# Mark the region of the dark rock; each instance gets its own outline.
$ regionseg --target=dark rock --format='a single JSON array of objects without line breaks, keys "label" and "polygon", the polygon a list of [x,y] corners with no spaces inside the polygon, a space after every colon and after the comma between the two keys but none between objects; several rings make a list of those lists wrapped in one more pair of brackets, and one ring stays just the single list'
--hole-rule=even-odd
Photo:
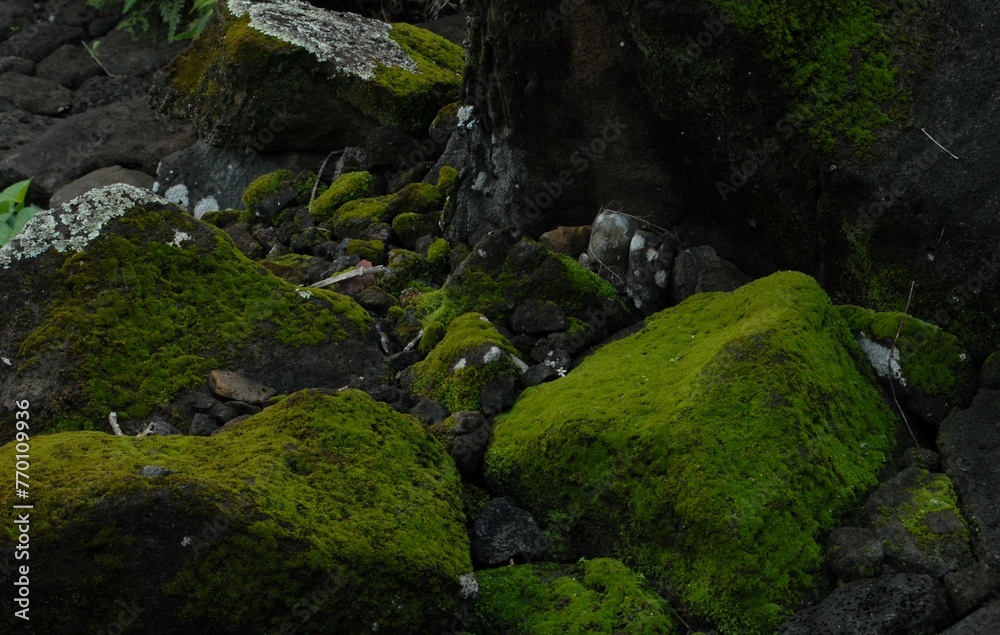
[{"label": "dark rock", "polygon": [[57,190],[49,200],[49,208],[55,208],[92,190],[115,184],[122,183],[145,189],[151,189],[155,178],[143,172],[125,169],[119,165],[102,168],[81,177],[69,183]]},{"label": "dark rock", "polygon": [[569,325],[566,315],[560,306],[552,302],[533,300],[529,299],[518,307],[511,316],[510,323],[513,330],[517,334],[540,335],[565,330]]},{"label": "dark rock", "polygon": [[373,173],[379,173],[397,168],[400,164],[405,164],[409,155],[418,150],[418,144],[414,139],[395,126],[381,126],[371,130],[365,141],[365,145],[368,167]]},{"label": "dark rock", "polygon": [[150,465],[142,467],[138,474],[146,478],[160,478],[175,473],[175,471],[160,466]]},{"label": "dark rock", "polygon": [[942,422],[937,439],[945,471],[952,479],[965,516],[978,530],[972,536],[976,556],[993,569],[1000,569],[1000,499],[996,495],[1000,488],[1000,391],[983,389],[979,391],[968,409],[954,412]]},{"label": "dark rock", "polygon": [[[280,153],[264,155],[252,150],[246,151],[213,147],[202,141],[164,157],[157,170],[157,185],[154,190],[189,210],[198,217],[212,207],[216,209],[244,209],[242,194],[257,177],[283,169],[297,172],[316,169],[323,159],[321,155],[306,153]],[[267,209],[276,213],[294,199],[294,192],[290,197],[286,192],[277,199],[269,201]]]},{"label": "dark rock", "polygon": [[153,29],[137,38],[124,30],[116,30],[109,33],[100,40],[99,57],[109,73],[113,75],[133,77],[145,77],[160,69],[188,47],[189,41],[178,41],[170,42],[159,29]]},{"label": "dark rock", "polygon": [[400,371],[405,369],[420,361],[424,357],[421,353],[415,350],[403,351],[393,354],[387,357],[387,361],[391,368],[396,371]]},{"label": "dark rock", "polygon": [[399,239],[400,245],[408,249],[416,249],[417,240],[424,236],[437,236],[440,232],[439,222],[440,214],[436,213],[427,213],[425,214],[400,214],[394,218],[391,227]]},{"label": "dark rock", "polygon": [[190,435],[197,436],[209,436],[215,432],[219,427],[219,423],[214,417],[204,414],[199,413],[194,415],[190,428]]},{"label": "dark rock", "polygon": [[901,571],[909,573],[925,573],[939,577],[973,563],[969,542],[969,528],[959,508],[950,479],[942,474],[934,474],[916,467],[908,467],[882,485],[868,498],[866,509],[889,562]]},{"label": "dark rock", "polygon": [[230,420],[224,425],[218,428],[212,432],[212,436],[217,435],[230,430],[238,424],[250,418],[252,415],[247,414],[238,416]]},{"label": "dark rock", "polygon": [[474,411],[460,411],[455,413],[440,426],[444,428],[443,432],[446,438],[446,446],[450,454],[455,461],[460,473],[467,478],[476,478],[482,470],[484,455],[492,434],[492,428],[482,413]]},{"label": "dark rock", "polygon": [[[36,115],[20,110],[16,109],[0,113],[0,153],[6,154],[19,148],[29,143],[57,121],[53,118]],[[18,180],[19,176],[14,176],[11,181]],[[4,170],[0,168],[0,175]]]},{"label": "dark rock", "polygon": [[978,606],[992,593],[1000,587],[1000,574],[984,564],[977,563],[959,570],[951,572],[944,576],[943,583],[949,594],[956,615],[961,616],[967,615]]},{"label": "dark rock", "polygon": [[1000,631],[1000,600],[994,600],[993,602],[973,613],[950,628],[940,633],[940,635],[994,635]]},{"label": "dark rock", "polygon": [[630,244],[628,271],[626,282],[627,295],[642,315],[650,315],[665,307],[669,299],[673,265],[673,261],[679,246],[678,238],[670,233],[659,234],[639,229],[632,237]]},{"label": "dark rock", "polygon": [[521,380],[525,388],[527,388],[551,381],[559,377],[555,369],[549,365],[544,363],[540,363],[532,366],[526,371]]},{"label": "dark rock", "polygon": [[326,260],[333,261],[342,254],[341,244],[336,241],[328,240],[316,245],[313,250],[313,254],[317,257],[322,258]]},{"label": "dark rock", "polygon": [[32,61],[24,58],[13,56],[7,56],[5,57],[0,57],[0,74],[11,72],[27,76],[34,75],[36,64]]},{"label": "dark rock", "polygon": [[239,412],[230,404],[235,403],[243,403],[247,406],[251,405],[244,402],[215,402],[208,411],[208,415],[213,419],[215,423],[220,425],[225,423],[237,416],[241,414],[252,414],[248,412]]},{"label": "dark rock", "polygon": [[993,390],[1000,389],[1000,353],[992,353],[986,360],[980,370],[979,377],[979,384],[981,388]]},{"label": "dark rock", "polygon": [[827,562],[840,581],[851,581],[867,577],[872,577],[882,573],[884,554],[882,543],[873,529],[850,527],[842,527],[830,532],[827,545]]},{"label": "dark rock", "polygon": [[489,378],[485,383],[481,393],[481,403],[482,411],[488,416],[495,416],[510,409],[516,400],[517,390],[517,379],[509,375],[502,375]]},{"label": "dark rock", "polygon": [[37,63],[41,61],[62,45],[82,41],[87,35],[82,29],[62,25],[40,22],[21,29],[5,41],[0,43],[0,57],[9,56],[16,56],[29,59]]},{"label": "dark rock", "polygon": [[249,223],[241,220],[226,226],[223,230],[231,238],[238,249],[245,255],[252,260],[257,260],[263,257],[266,252],[265,247],[255,239]]},{"label": "dark rock", "polygon": [[462,45],[466,37],[468,15],[463,11],[454,14],[419,23],[418,26],[437,34],[457,44]]},{"label": "dark rock", "polygon": [[518,334],[509,339],[511,342],[525,358],[529,358],[531,352],[538,340],[532,336],[524,334]]},{"label": "dark rock", "polygon": [[39,77],[58,83],[67,88],[74,89],[78,88],[88,79],[105,73],[89,53],[80,44],[66,44],[57,49],[38,64],[34,73]]},{"label": "dark rock", "polygon": [[[100,16],[100,12],[86,1],[72,0],[46,0],[41,7],[43,13],[51,23],[87,29],[90,24]],[[117,14],[113,10],[111,14]]]},{"label": "dark rock", "polygon": [[447,410],[440,404],[429,398],[422,398],[417,404],[410,409],[409,414],[413,415],[426,425],[441,423],[447,418],[448,414]]},{"label": "dark rock", "polygon": [[16,73],[5,73],[0,76],[0,94],[20,108],[34,114],[43,115],[55,115],[68,110],[71,106],[72,94],[70,90],[55,82],[37,77],[30,77]]},{"label": "dark rock", "polygon": [[361,232],[359,239],[371,241],[381,241],[387,243],[392,242],[395,237],[395,233],[390,224],[377,222],[369,225]]},{"label": "dark rock", "polygon": [[224,404],[234,410],[237,416],[251,416],[262,411],[261,407],[256,405],[240,401],[229,401]]},{"label": "dark rock", "polygon": [[905,466],[931,471],[939,471],[940,463],[940,455],[932,450],[925,448],[909,448],[904,454],[903,458]]},{"label": "dark rock", "polygon": [[158,420],[154,420],[143,426],[141,432],[137,435],[141,437],[150,436],[165,436],[179,435],[184,434],[174,426],[168,423]]},{"label": "dark rock", "polygon": [[862,633],[885,635],[931,635],[947,624],[951,616],[946,591],[934,578],[926,575],[895,574],[851,582],[839,587],[818,605],[797,612],[780,627],[779,635],[854,635]]},{"label": "dark rock", "polygon": [[266,221],[271,222],[283,211],[296,201],[297,195],[295,191],[290,187],[285,187],[278,191],[263,198],[253,206],[256,214]]},{"label": "dark rock", "polygon": [[396,305],[396,300],[390,295],[377,287],[369,287],[360,292],[357,298],[358,303],[364,308],[369,311],[384,316],[390,308]]},{"label": "dark rock", "polygon": [[73,94],[72,105],[72,114],[79,114],[89,109],[138,98],[144,98],[148,91],[149,81],[142,78],[119,76],[96,76],[86,80]]},{"label": "dark rock", "polygon": [[486,566],[495,566],[506,563],[513,559],[524,560],[536,559],[542,556],[548,548],[548,543],[531,514],[515,505],[506,498],[494,498],[489,502],[474,522],[472,536],[472,551],[474,561]]},{"label": "dark rock", "polygon": [[58,189],[83,175],[100,168],[118,164],[153,173],[162,157],[194,142],[194,129],[188,124],[165,121],[155,116],[141,99],[91,109],[79,115],[56,122],[38,137],[18,150],[7,155],[0,163],[0,169],[7,169],[26,178],[34,178],[34,183],[45,197],[49,197]]},{"label": "dark rock", "polygon": [[544,233],[538,238],[541,244],[555,252],[571,257],[575,259],[586,252],[590,241],[591,225],[583,225],[571,227],[563,226]]},{"label": "dark rock", "polygon": [[632,236],[640,226],[637,221],[626,215],[610,210],[602,210],[593,223],[585,260],[589,267],[610,282],[620,291],[625,290],[625,282],[629,261]]},{"label": "dark rock", "polygon": [[195,410],[204,412],[209,410],[214,404],[219,402],[209,394],[201,391],[194,391],[188,397],[188,402]]},{"label": "dark rock", "polygon": [[0,41],[4,40],[17,31],[23,26],[29,24],[33,13],[33,2],[30,0],[5,0],[0,6]]},{"label": "dark rock", "polygon": [[209,375],[208,382],[209,388],[217,395],[224,398],[263,406],[276,393],[274,389],[249,379],[236,372],[224,370],[213,370]]},{"label": "dark rock", "polygon": [[275,227],[256,226],[251,230],[252,237],[264,247],[268,251],[276,246],[280,245],[280,238]]},{"label": "dark rock", "polygon": [[701,246],[680,251],[674,260],[671,289],[673,300],[678,303],[696,293],[716,291],[732,291],[750,281],[750,277],[740,271],[731,263],[719,257],[713,248],[708,246]]}]

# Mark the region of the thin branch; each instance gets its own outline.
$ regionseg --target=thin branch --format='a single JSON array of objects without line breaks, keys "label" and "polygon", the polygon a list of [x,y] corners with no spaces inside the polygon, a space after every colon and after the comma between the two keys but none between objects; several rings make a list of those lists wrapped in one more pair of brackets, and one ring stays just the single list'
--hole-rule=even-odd
[{"label": "thin branch", "polygon": [[936,140],[923,128],[920,130],[939,147],[955,159],[958,160],[959,158],[948,150]]},{"label": "thin branch", "polygon": [[313,186],[307,208],[311,208],[314,199],[324,170],[330,158],[331,158],[336,154],[342,154],[344,150],[336,150],[329,153],[322,163]]},{"label": "thin branch", "polygon": [[308,288],[322,288],[348,280],[372,274],[383,273],[387,271],[387,267],[382,265],[371,267],[363,267],[359,268],[327,278],[318,282],[308,285]]},{"label": "thin branch", "polygon": [[99,59],[94,51],[91,47],[91,45],[83,44],[83,46],[93,59],[108,76],[113,78],[116,77],[121,77],[120,75],[112,74],[103,64]]},{"label": "thin branch", "polygon": [[110,412],[109,417],[109,422],[116,436],[123,436],[123,433],[117,421],[117,412]]},{"label": "thin branch", "polygon": [[888,364],[889,366],[889,381],[893,399],[902,417],[908,431],[917,449],[921,447],[914,434],[907,418],[898,400],[896,393],[891,366],[893,355],[896,351],[896,347],[905,321],[912,298],[915,282],[911,280],[911,286],[907,302],[889,354]]}]

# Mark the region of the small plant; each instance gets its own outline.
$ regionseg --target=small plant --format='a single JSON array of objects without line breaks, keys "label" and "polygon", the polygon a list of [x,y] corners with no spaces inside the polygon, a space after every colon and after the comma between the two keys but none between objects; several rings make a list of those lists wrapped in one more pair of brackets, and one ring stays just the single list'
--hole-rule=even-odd
[{"label": "small plant", "polygon": [[13,184],[0,192],[0,246],[7,244],[40,210],[36,205],[25,206],[25,201],[27,193],[31,183],[30,179]]},{"label": "small plant", "polygon": [[[87,0],[87,4],[103,11],[121,4],[124,18],[118,27],[135,34],[149,30],[151,14],[158,15],[168,29],[168,39],[172,41],[195,38],[203,30],[211,16],[217,0]],[[185,9],[187,14],[192,16],[186,24],[184,19]],[[185,30],[178,32],[183,26]]]}]

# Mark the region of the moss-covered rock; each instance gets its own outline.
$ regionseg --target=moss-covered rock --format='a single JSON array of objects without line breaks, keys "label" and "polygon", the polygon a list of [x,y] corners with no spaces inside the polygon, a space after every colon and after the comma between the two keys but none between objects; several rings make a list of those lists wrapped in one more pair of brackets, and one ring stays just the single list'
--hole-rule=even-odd
[{"label": "moss-covered rock", "polygon": [[339,176],[335,182],[320,196],[315,199],[310,207],[310,212],[316,220],[320,222],[330,220],[335,212],[345,203],[361,198],[371,197],[374,193],[375,185],[374,177],[369,172],[349,172]]},{"label": "moss-covered rock", "polygon": [[849,305],[838,306],[872,365],[886,382],[892,381],[902,404],[927,423],[939,424],[953,407],[967,404],[971,398],[974,376],[972,361],[963,349],[957,338],[936,326],[899,312],[877,312]]},{"label": "moss-covered rock", "polygon": [[[153,103],[164,113],[193,120],[202,139],[219,146],[264,149],[318,149],[362,144],[367,132],[376,125],[396,125],[413,135],[422,135],[441,107],[457,98],[464,66],[462,48],[424,29],[405,24],[391,25],[351,13],[326,11],[296,0],[259,3],[231,1],[217,2],[214,14],[202,34],[189,49],[164,68],[152,92]],[[338,37],[321,37],[317,34],[335,32]]]},{"label": "moss-covered rock", "polygon": [[[6,405],[17,399],[31,400],[34,432],[103,428],[109,412],[117,411],[122,421],[144,419],[155,411],[166,417],[179,416],[169,404],[188,389],[204,384],[211,369],[227,366],[284,392],[318,385],[318,381],[337,383],[355,374],[379,377],[382,363],[368,313],[350,299],[326,290],[301,290],[265,272],[239,252],[225,233],[213,228],[149,192],[122,185],[95,190],[57,210],[40,213],[14,241],[0,249],[0,300],[10,309],[0,329],[9,364],[0,379],[0,392]],[[11,439],[12,422],[0,425],[0,439]]]},{"label": "moss-covered rock", "polygon": [[453,412],[464,410],[480,410],[482,388],[490,378],[505,374],[517,377],[527,368],[516,356],[517,351],[482,314],[468,313],[454,320],[450,325],[445,336],[433,349],[425,359],[412,367],[412,387],[415,392],[433,399]]},{"label": "moss-covered rock", "polygon": [[367,260],[374,265],[378,265],[385,264],[387,256],[387,247],[383,241],[375,240],[359,240],[355,239],[348,241],[345,247],[345,253],[352,256],[357,256],[363,260]]},{"label": "moss-covered rock", "polygon": [[[450,458],[414,418],[399,414],[358,391],[348,390],[331,397],[310,390],[296,393],[217,437],[120,437],[94,432],[61,433],[33,439],[31,475],[46,486],[32,491],[31,534],[32,559],[31,624],[37,633],[93,632],[104,628],[124,603],[139,609],[129,632],[154,634],[209,632],[223,634],[287,632],[289,623],[300,633],[438,633],[459,599],[459,576],[472,571],[458,474]],[[17,528],[6,522],[0,532],[6,559],[11,563]],[[154,479],[139,474],[141,469],[152,464],[170,472]],[[18,629],[11,611],[4,611],[0,625],[7,633]],[[0,448],[0,460],[13,464],[15,445]],[[15,501],[12,489],[1,496],[7,507]]]},{"label": "moss-covered rock", "polygon": [[331,212],[330,219],[335,233],[341,237],[362,238],[367,228],[376,223],[392,223],[395,218],[402,214],[426,214],[433,211],[440,211],[444,203],[445,197],[442,193],[444,188],[424,183],[411,183],[392,195],[352,200],[341,205]]},{"label": "moss-covered rock", "polygon": [[486,476],[496,489],[531,510],[549,536],[556,555],[617,554],[658,583],[670,587],[695,612],[712,621],[723,633],[771,633],[808,588],[821,565],[821,548],[816,539],[875,482],[877,472],[894,445],[895,423],[842,317],[813,279],[800,273],[778,273],[728,293],[699,294],[648,319],[641,333],[604,346],[563,379],[527,390],[509,413],[498,419],[486,461]]},{"label": "moss-covered rock", "polygon": [[525,565],[480,571],[475,574],[479,589],[471,630],[479,635],[550,635],[593,632],[627,635],[671,635],[679,632],[676,617],[668,604],[651,590],[645,580],[617,560],[600,558],[568,566],[549,564]]}]

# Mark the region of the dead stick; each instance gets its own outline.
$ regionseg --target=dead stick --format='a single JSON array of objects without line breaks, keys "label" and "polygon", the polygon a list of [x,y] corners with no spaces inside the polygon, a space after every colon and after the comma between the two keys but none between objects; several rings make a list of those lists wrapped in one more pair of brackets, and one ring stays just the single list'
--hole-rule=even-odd
[{"label": "dead stick", "polygon": [[908,431],[916,447],[920,449],[920,445],[915,436],[911,428],[907,418],[898,400],[895,389],[891,364],[896,348],[908,311],[912,298],[915,282],[911,280],[911,286],[907,302],[889,354],[888,364],[890,389],[892,393],[893,399],[902,417]]}]

